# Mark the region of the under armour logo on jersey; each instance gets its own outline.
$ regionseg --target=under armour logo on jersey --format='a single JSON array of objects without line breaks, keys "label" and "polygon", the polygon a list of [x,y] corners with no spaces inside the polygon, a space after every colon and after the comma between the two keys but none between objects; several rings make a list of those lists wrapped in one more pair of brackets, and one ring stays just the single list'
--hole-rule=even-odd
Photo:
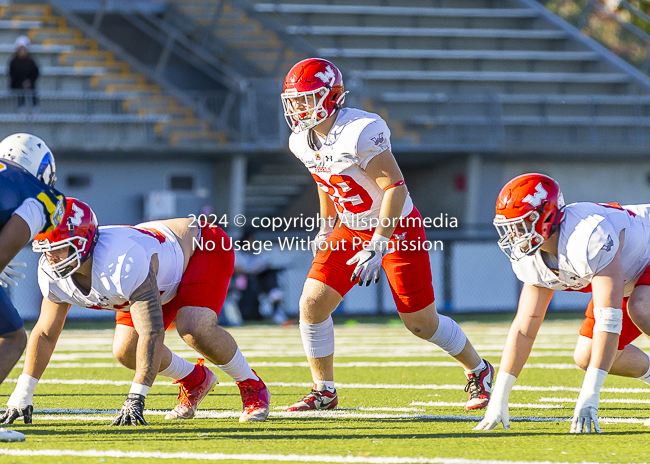
[{"label": "under armour logo on jersey", "polygon": [[525,197],[524,197],[523,201],[535,207],[541,205],[542,201],[546,199],[548,195],[547,191],[543,187],[542,183],[540,181],[535,188],[536,191],[534,195],[529,194]]},{"label": "under armour logo on jersey", "polygon": [[329,85],[333,84],[333,80],[335,79],[335,74],[332,68],[328,65],[325,69],[325,72],[319,71],[321,72],[315,73],[315,77],[317,77],[323,81],[325,83]]},{"label": "under armour logo on jersey", "polygon": [[331,155],[325,155],[325,161],[328,162],[332,162],[333,160],[333,156]]},{"label": "under armour logo on jersey", "polygon": [[608,252],[612,249],[614,242],[613,244],[613,240],[609,234],[608,236],[605,245],[603,245],[602,250]]},{"label": "under armour logo on jersey", "polygon": [[407,232],[404,232],[400,234],[393,234],[393,237],[397,240],[404,240],[406,237]]}]

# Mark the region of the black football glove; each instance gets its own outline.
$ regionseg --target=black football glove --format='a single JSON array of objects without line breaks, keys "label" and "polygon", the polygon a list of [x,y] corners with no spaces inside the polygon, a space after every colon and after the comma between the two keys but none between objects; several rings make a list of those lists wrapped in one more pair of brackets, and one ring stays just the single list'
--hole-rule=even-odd
[{"label": "black football glove", "polygon": [[28,404],[24,409],[20,410],[12,406],[8,406],[6,411],[0,418],[0,425],[6,425],[11,424],[18,418],[22,416],[25,424],[31,424],[32,420],[33,406]]},{"label": "black football glove", "polygon": [[121,426],[128,425],[137,426],[139,423],[143,425],[148,425],[143,416],[145,401],[145,396],[133,393],[129,393],[125,401],[123,406],[115,419],[111,425],[114,426]]}]

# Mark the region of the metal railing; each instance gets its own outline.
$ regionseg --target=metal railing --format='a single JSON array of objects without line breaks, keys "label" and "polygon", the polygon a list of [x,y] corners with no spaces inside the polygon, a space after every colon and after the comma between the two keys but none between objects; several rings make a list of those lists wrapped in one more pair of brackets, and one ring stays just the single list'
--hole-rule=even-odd
[{"label": "metal railing", "polygon": [[[646,74],[650,71],[650,16],[638,8],[647,2],[636,0],[618,0],[606,3],[598,0],[537,0],[548,9],[579,29]],[[617,5],[614,10],[609,7],[613,4]]]}]

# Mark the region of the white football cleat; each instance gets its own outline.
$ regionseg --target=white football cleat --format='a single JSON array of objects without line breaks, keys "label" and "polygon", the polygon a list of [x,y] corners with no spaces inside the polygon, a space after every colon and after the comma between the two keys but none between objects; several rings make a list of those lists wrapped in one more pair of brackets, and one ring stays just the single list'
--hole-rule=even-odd
[{"label": "white football cleat", "polygon": [[7,430],[3,428],[0,428],[0,442],[21,442],[25,441],[25,435],[19,432]]}]

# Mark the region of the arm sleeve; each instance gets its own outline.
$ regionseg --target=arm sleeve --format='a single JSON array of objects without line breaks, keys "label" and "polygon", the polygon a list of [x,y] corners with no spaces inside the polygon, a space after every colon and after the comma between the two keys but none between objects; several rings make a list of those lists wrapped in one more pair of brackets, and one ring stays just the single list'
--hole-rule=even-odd
[{"label": "arm sleeve", "polygon": [[602,221],[593,231],[589,239],[587,249],[587,271],[593,275],[597,274],[610,264],[618,250],[620,245],[619,240],[619,235],[611,225],[607,221]]},{"label": "arm sleeve", "polygon": [[150,264],[150,259],[143,247],[134,244],[124,255],[124,260],[118,260],[120,268],[117,274],[120,282],[115,282],[118,292],[123,298],[129,299],[135,290],[144,282],[148,275]]},{"label": "arm sleeve", "polygon": [[377,119],[366,126],[360,134],[357,144],[357,155],[359,159],[359,164],[362,169],[365,169],[370,160],[379,154],[391,148],[390,139],[390,130],[383,119]]},{"label": "arm sleeve", "polygon": [[53,284],[51,280],[39,266],[38,273],[38,281],[39,287],[44,298],[55,303],[60,304],[64,302],[54,294],[53,289]]},{"label": "arm sleeve", "polygon": [[47,220],[43,204],[34,198],[28,198],[12,213],[22,217],[28,225],[30,229],[30,241],[47,226]]}]

